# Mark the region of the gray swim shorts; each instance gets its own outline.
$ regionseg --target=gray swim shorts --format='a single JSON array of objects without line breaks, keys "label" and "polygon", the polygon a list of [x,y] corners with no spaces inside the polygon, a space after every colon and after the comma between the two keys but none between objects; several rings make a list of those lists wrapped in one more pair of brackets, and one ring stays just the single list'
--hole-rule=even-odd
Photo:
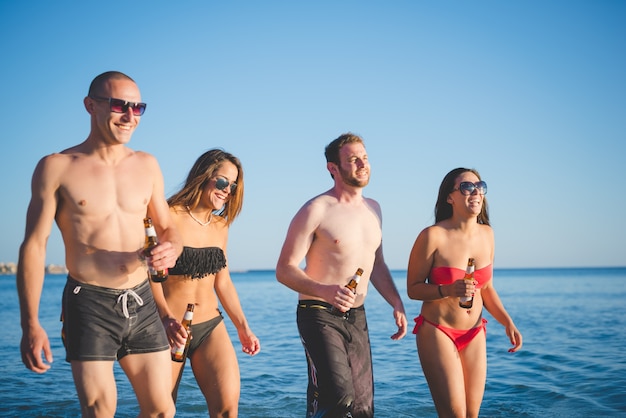
[{"label": "gray swim shorts", "polygon": [[167,337],[156,307],[148,280],[130,289],[113,289],[81,283],[68,276],[62,300],[63,341],[66,349],[66,361],[111,361],[118,360],[129,354],[148,353],[169,350]]}]

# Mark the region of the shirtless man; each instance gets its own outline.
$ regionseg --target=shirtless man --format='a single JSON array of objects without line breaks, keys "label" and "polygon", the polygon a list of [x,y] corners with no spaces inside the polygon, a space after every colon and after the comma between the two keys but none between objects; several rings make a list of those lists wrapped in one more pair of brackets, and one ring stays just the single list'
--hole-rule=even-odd
[{"label": "shirtless man", "polygon": [[[299,294],[297,317],[298,327],[308,363],[307,417],[372,417],[374,413],[372,360],[364,306],[369,280],[393,308],[393,315],[398,331],[390,337],[395,340],[405,337],[407,322],[403,304],[384,259],[382,245],[382,214],[377,201],[362,196],[362,189],[369,183],[370,167],[365,147],[361,138],[348,132],[333,140],[325,149],[328,170],[334,180],[334,187],[308,201],[297,213],[291,223],[276,268],[277,280]],[[358,268],[363,268],[364,272],[354,294],[345,286]],[[304,269],[298,267],[304,258],[306,262]]]},{"label": "shirtless man", "polygon": [[148,261],[157,271],[172,267],[182,249],[179,237],[170,219],[161,171],[154,157],[143,152],[134,151],[127,146],[145,108],[138,87],[132,79],[120,72],[106,72],[95,78],[83,103],[91,118],[91,132],[84,142],[68,149],[42,158],[35,169],[32,181],[32,195],[27,214],[25,238],[20,248],[17,281],[23,334],[21,344],[22,359],[26,367],[38,373],[47,372],[53,359],[48,336],[39,321],[38,312],[43,285],[46,243],[55,220],[63,237],[69,274],[63,297],[63,328],[66,361],[70,362],[83,416],[115,416],[117,392],[113,370],[114,361],[118,360],[134,389],[139,403],[141,417],[170,417],[175,415],[175,407],[170,395],[171,385],[169,344],[155,306],[147,276],[146,262],[140,255],[145,237],[143,219],[146,215],[152,218],[161,242],[153,251]]}]

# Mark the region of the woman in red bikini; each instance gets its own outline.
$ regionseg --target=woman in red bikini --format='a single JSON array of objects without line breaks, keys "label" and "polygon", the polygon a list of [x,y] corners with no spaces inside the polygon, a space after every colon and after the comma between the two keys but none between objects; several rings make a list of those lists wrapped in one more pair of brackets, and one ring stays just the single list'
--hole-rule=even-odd
[{"label": "woman in red bikini", "polygon": [[[426,228],[418,235],[410,255],[407,274],[407,290],[409,298],[423,301],[421,312],[415,320],[416,324],[413,332],[417,335],[417,347],[421,365],[439,417],[478,417],[486,380],[486,320],[482,318],[482,306],[504,327],[513,347],[509,351],[516,352],[522,347],[522,336],[504,307],[493,285],[492,266],[494,255],[494,235],[489,223],[488,208],[486,198],[487,186],[475,169],[457,168],[446,175],[441,184],[435,209],[435,224]],[[463,280],[468,258],[474,258],[476,268],[473,282]],[[473,296],[473,305],[469,310],[459,307],[459,299],[463,296]]]}]

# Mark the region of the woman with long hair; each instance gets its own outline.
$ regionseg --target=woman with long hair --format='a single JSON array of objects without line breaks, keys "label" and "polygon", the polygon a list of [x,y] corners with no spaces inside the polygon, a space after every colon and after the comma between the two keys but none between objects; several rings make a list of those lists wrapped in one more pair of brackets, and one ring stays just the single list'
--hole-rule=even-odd
[{"label": "woman with long hair", "polygon": [[[415,320],[414,334],[416,334],[418,354],[438,415],[442,417],[478,417],[484,393],[487,363],[486,350],[486,321],[482,316],[483,307],[503,326],[513,346],[509,351],[514,352],[522,347],[522,336],[504,307],[493,284],[494,234],[489,222],[488,207],[486,198],[487,186],[475,169],[458,168],[449,172],[441,183],[435,209],[435,224],[424,229],[418,236],[411,251],[407,273],[407,290],[409,298],[423,301],[420,315]],[[475,269],[473,280],[464,280],[466,267],[470,258],[474,259]],[[472,307],[460,307],[460,297],[473,297]]]},{"label": "woman with long hair", "polygon": [[[180,322],[189,303],[194,305],[191,339],[188,356],[195,378],[205,398],[211,417],[237,417],[240,392],[240,375],[235,351],[227,331],[219,305],[224,309],[236,328],[243,352],[253,356],[261,350],[259,340],[249,327],[229,272],[226,251],[229,226],[241,211],[244,191],[244,179],[242,165],[237,157],[218,149],[212,149],[201,155],[191,169],[182,189],[168,199],[171,215],[183,241],[183,250],[174,267],[169,270],[169,278],[160,285],[154,286],[166,332],[172,346],[184,344],[187,334]],[[172,361],[173,386],[172,395],[175,401],[185,363]]]}]

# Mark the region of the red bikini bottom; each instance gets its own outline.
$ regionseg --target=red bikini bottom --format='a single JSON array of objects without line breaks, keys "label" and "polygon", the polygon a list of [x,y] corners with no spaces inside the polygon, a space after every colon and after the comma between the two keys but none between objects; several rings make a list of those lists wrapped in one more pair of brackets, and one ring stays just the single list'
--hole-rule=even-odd
[{"label": "red bikini bottom", "polygon": [[440,325],[427,320],[421,315],[420,315],[414,319],[416,324],[413,330],[413,334],[417,334],[420,327],[424,322],[426,322],[431,325],[440,330],[450,338],[455,345],[458,351],[460,351],[468,345],[483,329],[486,336],[486,326],[487,320],[483,318],[481,323],[479,326],[466,330],[460,330]]}]

